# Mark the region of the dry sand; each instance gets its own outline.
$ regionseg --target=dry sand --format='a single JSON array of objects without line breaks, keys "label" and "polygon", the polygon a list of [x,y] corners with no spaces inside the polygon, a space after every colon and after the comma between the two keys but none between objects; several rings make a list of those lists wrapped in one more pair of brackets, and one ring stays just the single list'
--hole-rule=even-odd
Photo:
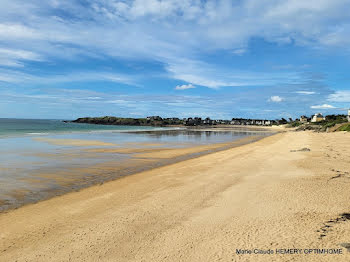
[{"label": "dry sand", "polygon": [[[338,133],[286,132],[250,144],[211,154],[138,174],[31,205],[26,206],[0,215],[0,261],[279,261],[350,261],[350,252],[340,246],[341,243],[350,243],[350,221],[339,215],[350,210],[350,173],[350,134]],[[252,255],[236,255],[236,249],[281,249],[342,248],[342,255]],[[290,151],[309,147],[312,151]]]}]

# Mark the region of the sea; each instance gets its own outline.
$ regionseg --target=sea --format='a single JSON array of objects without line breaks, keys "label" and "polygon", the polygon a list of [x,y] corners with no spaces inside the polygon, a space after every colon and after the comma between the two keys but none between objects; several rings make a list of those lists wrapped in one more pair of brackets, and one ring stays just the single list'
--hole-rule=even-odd
[{"label": "sea", "polygon": [[77,123],[62,120],[42,119],[16,119],[0,118],[0,137],[18,136],[29,135],[43,135],[64,133],[83,132],[113,131],[141,131],[154,130],[165,129],[156,127],[144,126],[140,127],[138,126],[124,126],[104,125],[100,125]]},{"label": "sea", "polygon": [[142,153],[151,153],[172,149],[184,149],[215,144],[219,145],[239,140],[248,137],[263,137],[272,134],[267,132],[225,131],[213,131],[175,127],[123,126],[85,124],[68,122],[62,120],[40,119],[0,119],[0,212],[69,192],[79,190],[85,187],[91,186],[153,168],[199,156],[210,151],[190,153],[185,156],[159,158],[145,157]]}]

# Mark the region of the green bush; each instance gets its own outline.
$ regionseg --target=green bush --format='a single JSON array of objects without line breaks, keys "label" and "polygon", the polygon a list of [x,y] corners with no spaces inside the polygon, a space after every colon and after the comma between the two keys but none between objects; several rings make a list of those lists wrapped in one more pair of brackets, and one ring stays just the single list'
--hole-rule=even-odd
[{"label": "green bush", "polygon": [[330,123],[326,123],[322,126],[325,128],[328,128],[333,127],[337,124],[334,122],[328,122]]},{"label": "green bush", "polygon": [[339,131],[346,131],[350,132],[350,123],[346,124],[342,126],[337,130]]},{"label": "green bush", "polygon": [[302,123],[299,121],[292,121],[294,122],[290,122],[287,127],[293,128],[291,127],[297,127],[303,124],[304,123]]}]

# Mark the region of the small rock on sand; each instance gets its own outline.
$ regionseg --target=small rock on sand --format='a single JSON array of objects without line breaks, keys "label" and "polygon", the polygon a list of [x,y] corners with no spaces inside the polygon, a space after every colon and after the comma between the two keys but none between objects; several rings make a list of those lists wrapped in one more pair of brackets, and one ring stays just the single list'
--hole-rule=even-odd
[{"label": "small rock on sand", "polygon": [[290,150],[290,152],[307,152],[312,150],[308,148],[301,148],[303,149],[295,150]]}]

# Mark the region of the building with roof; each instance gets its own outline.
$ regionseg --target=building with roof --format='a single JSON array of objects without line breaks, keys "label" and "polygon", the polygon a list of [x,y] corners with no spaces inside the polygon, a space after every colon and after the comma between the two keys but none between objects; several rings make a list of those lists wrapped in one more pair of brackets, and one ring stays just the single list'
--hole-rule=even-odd
[{"label": "building with roof", "polygon": [[300,117],[299,121],[302,123],[307,123],[308,122],[308,118],[307,117],[303,115],[303,116]]},{"label": "building with roof", "polygon": [[316,122],[324,121],[325,119],[325,117],[320,113],[315,114],[312,118],[311,121],[311,122],[315,123]]}]

